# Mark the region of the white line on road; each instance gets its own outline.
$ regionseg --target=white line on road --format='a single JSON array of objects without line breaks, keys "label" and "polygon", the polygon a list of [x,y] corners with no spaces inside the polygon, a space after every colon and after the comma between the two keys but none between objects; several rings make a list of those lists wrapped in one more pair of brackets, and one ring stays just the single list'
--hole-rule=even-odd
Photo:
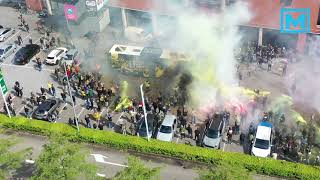
[{"label": "white line on road", "polygon": [[29,36],[26,36],[23,40],[23,41],[28,38],[28,37],[34,33],[34,32],[31,33],[27,35]]},{"label": "white line on road", "polygon": [[78,114],[77,118],[79,118],[85,108],[82,108],[80,112]]},{"label": "white line on road", "polygon": [[63,107],[61,109],[58,114],[60,114],[64,109],[67,105],[67,103],[65,103]]},{"label": "white line on road", "polygon": [[96,173],[97,176],[102,177],[106,177],[106,175],[104,174]]},{"label": "white line on road", "polygon": [[8,42],[9,41],[19,33],[22,31],[20,30],[17,31],[17,32],[4,42]]},{"label": "white line on road", "polygon": [[[13,64],[2,63],[1,65],[13,67],[16,67],[28,69],[32,69],[36,70],[34,67],[28,66],[15,65]],[[42,71],[54,72],[54,70],[48,69],[44,69],[43,67]]]},{"label": "white line on road", "polygon": [[98,162],[111,165],[123,167],[129,167],[126,165],[124,165],[116,163],[109,162],[105,161],[105,158],[109,158],[101,154],[92,154],[90,155],[94,156],[96,162]]}]

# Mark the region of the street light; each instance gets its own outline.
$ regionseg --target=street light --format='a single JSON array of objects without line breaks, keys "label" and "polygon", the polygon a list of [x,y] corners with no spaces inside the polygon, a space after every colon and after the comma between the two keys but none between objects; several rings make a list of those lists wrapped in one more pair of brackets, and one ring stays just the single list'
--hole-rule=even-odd
[{"label": "street light", "polygon": [[141,84],[140,87],[141,95],[143,106],[144,116],[146,128],[147,133],[147,137],[148,141],[150,141],[149,134],[148,125],[147,120],[147,116],[145,103],[144,96],[143,88],[143,84]]},{"label": "street light", "polygon": [[65,75],[66,75],[68,87],[69,93],[71,100],[73,108],[74,116],[75,119],[78,132],[79,132],[79,127],[78,120],[76,116],[75,106],[73,100],[72,96],[71,91],[69,80],[66,67],[66,61],[64,64]]}]

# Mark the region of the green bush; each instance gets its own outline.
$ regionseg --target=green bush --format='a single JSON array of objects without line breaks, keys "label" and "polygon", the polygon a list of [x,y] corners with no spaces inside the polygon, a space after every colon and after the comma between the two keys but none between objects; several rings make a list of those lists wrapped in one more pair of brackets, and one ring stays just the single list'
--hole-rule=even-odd
[{"label": "green bush", "polygon": [[211,164],[215,164],[219,162],[230,164],[232,166],[244,167],[250,171],[254,171],[261,174],[291,178],[306,179],[320,179],[320,167],[309,166],[303,164],[271,159],[272,158],[259,158],[239,153],[231,152],[225,152],[204,148],[166,142],[164,142],[153,139],[149,142],[142,138],[131,136],[127,136],[107,131],[102,131],[85,128],[80,128],[80,133],[77,133],[76,129],[66,124],[60,123],[52,123],[41,121],[28,119],[21,117],[15,117],[10,119],[4,115],[0,115],[0,126],[2,127],[30,132],[35,134],[48,135],[52,133],[57,133],[66,137],[71,141],[78,142],[93,143],[123,150],[130,150],[143,153],[162,155],[169,157],[179,158],[179,159],[204,163]]}]

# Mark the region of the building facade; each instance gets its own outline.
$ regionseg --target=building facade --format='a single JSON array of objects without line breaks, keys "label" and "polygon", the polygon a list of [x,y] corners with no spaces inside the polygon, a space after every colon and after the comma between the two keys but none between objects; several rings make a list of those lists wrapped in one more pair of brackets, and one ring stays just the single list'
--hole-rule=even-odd
[{"label": "building facade", "polygon": [[[320,18],[319,11],[320,5],[319,0],[270,0],[266,1],[260,0],[245,0],[248,4],[253,17],[248,24],[238,24],[242,27],[239,29],[251,33],[244,33],[246,34],[250,34],[249,39],[257,41],[259,45],[265,45],[274,43],[276,38],[279,46],[288,46],[292,48],[296,48],[299,51],[304,51],[308,38],[320,33]],[[109,0],[108,5],[110,9],[111,24],[115,25],[123,29],[127,28],[129,26],[138,26],[156,34],[157,32],[157,28],[169,23],[173,25],[176,14],[174,10],[170,5],[175,3],[182,7],[186,7],[191,6],[199,8],[209,13],[213,13],[221,10],[238,0],[136,0]],[[307,34],[290,34],[280,33],[280,8],[310,8],[311,15],[310,24],[311,33]]]}]

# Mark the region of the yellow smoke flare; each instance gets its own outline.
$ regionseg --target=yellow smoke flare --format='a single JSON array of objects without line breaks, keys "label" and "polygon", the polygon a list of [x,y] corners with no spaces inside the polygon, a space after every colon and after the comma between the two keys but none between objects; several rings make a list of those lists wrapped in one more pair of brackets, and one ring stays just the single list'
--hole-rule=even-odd
[{"label": "yellow smoke flare", "polygon": [[120,96],[121,94],[121,99],[118,105],[116,106],[115,111],[119,111],[119,110],[128,108],[128,107],[132,106],[132,102],[128,97],[127,92],[128,94],[128,85],[127,81],[123,81],[121,84],[121,89]]}]

